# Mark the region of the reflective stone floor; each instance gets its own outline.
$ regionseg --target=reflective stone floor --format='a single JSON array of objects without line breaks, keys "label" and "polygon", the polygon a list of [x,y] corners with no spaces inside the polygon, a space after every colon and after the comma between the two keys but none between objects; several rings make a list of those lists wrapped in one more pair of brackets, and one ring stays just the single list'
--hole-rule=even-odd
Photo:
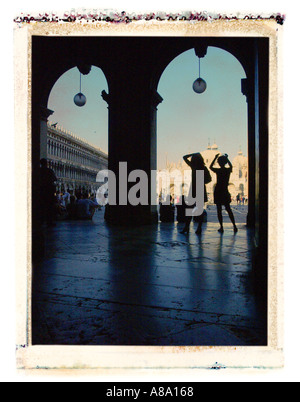
[{"label": "reflective stone floor", "polygon": [[[208,213],[209,223],[205,224],[202,236],[198,238],[193,229],[188,236],[178,233],[182,225],[164,224],[135,228],[120,228],[107,226],[103,219],[103,211],[98,211],[95,215],[93,222],[58,222],[56,227],[46,230],[47,255],[43,262],[34,270],[33,297],[33,344],[56,345],[151,345],[246,346],[266,344],[265,322],[259,301],[253,291],[251,268],[252,235],[242,222],[238,224],[239,232],[234,236],[231,224],[226,223],[224,236],[219,234],[215,210],[212,206]],[[242,207],[236,213],[238,223],[246,220]]]}]

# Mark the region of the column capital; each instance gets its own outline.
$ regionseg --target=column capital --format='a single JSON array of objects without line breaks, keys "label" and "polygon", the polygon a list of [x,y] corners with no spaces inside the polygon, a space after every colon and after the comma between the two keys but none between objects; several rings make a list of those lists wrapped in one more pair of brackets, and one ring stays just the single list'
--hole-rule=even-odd
[{"label": "column capital", "polygon": [[77,66],[78,69],[82,75],[88,75],[90,73],[92,66],[88,64],[81,63],[80,62]]},{"label": "column capital", "polygon": [[151,96],[152,106],[157,109],[158,105],[163,102],[163,99],[159,93],[155,90],[153,92],[152,90]]},{"label": "column capital", "polygon": [[55,112],[45,107],[41,106],[40,109],[40,116],[41,120],[47,122],[49,117]]},{"label": "column capital", "polygon": [[249,87],[248,80],[249,79],[245,78],[241,80],[241,90],[242,94],[246,96],[247,100],[248,103],[249,89]]},{"label": "column capital", "polygon": [[206,45],[200,44],[202,45],[197,45],[195,48],[195,52],[197,57],[202,58],[204,58],[206,56],[208,48],[208,45]]},{"label": "column capital", "polygon": [[102,97],[105,102],[109,105],[110,105],[110,99],[111,101],[110,96],[104,89],[101,94]]}]

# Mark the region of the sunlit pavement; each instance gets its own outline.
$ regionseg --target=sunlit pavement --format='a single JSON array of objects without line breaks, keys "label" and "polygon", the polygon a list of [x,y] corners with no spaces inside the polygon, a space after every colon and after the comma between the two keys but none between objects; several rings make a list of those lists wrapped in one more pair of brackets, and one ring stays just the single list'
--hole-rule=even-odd
[{"label": "sunlit pavement", "polygon": [[[218,233],[215,206],[208,209],[208,223],[204,225],[202,237],[197,236],[192,225],[190,235],[179,234],[182,225],[168,223],[134,228],[120,228],[107,226],[103,219],[103,211],[96,213],[93,222],[58,222],[56,227],[47,230],[47,255],[43,262],[34,271],[33,315],[33,344],[92,345],[176,345],[223,346],[262,345],[266,344],[265,324],[260,305],[253,292],[251,259],[252,235],[243,223],[238,223],[239,232],[235,236],[227,216],[224,236]],[[235,213],[238,222],[245,222],[246,216],[242,206]]]}]

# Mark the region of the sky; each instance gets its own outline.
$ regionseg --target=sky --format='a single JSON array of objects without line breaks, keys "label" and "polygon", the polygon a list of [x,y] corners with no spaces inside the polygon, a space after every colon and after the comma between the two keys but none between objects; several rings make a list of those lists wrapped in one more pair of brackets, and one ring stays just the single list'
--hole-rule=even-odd
[{"label": "sky", "polygon": [[203,151],[207,148],[209,140],[212,146],[215,141],[222,153],[226,153],[232,158],[236,156],[241,147],[243,153],[247,156],[247,107],[246,98],[241,92],[241,79],[246,77],[244,71],[238,60],[229,53],[218,48],[209,47],[207,54],[200,62],[200,68],[201,78],[207,82],[207,90],[201,94],[197,94],[192,90],[193,83],[199,76],[199,60],[194,51],[190,50],[182,54],[172,61],[163,74],[159,84],[158,91],[164,99],[163,103],[159,106],[158,117],[158,163],[163,165],[167,155],[169,161],[179,161],[184,154]]},{"label": "sky", "polygon": [[81,77],[81,92],[86,96],[87,101],[84,107],[79,107],[74,104],[74,96],[80,92],[80,73],[77,68],[73,68],[60,77],[52,89],[48,103],[48,108],[55,112],[49,119],[53,124],[56,123],[60,126],[81,138],[85,139],[94,145],[100,147],[103,151],[108,152],[108,106],[101,96],[103,90],[108,91],[108,85],[104,74],[101,69],[93,66],[91,72],[87,75]]},{"label": "sky", "polygon": [[[246,98],[241,92],[241,79],[246,77],[244,71],[238,60],[229,53],[219,48],[209,47],[207,54],[201,61],[201,77],[207,82],[207,90],[202,94],[197,94],[192,90],[193,83],[199,76],[199,60],[193,49],[185,52],[172,61],[163,73],[159,84],[158,91],[164,100],[158,107],[157,122],[158,169],[165,168],[166,159],[171,162],[178,162],[186,153],[200,152],[206,149],[210,140],[211,145],[216,141],[221,152],[226,153],[233,159],[240,149],[247,155],[247,107]],[[106,79],[100,68],[92,67],[90,74],[82,77],[82,92],[87,98],[87,104],[80,108],[74,104],[73,98],[79,91],[80,74],[77,68],[67,71],[55,84],[50,95],[48,107],[55,112],[50,119],[52,123],[56,123],[80,137],[108,152],[108,112],[107,105],[101,97],[101,92],[108,89]]]}]

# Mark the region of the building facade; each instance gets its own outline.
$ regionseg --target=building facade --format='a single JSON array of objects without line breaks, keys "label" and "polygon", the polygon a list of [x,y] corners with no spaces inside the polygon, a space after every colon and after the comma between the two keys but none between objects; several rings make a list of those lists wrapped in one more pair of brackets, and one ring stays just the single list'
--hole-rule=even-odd
[{"label": "building facade", "polygon": [[[183,160],[178,163],[173,163],[167,162],[165,171],[170,173],[176,171],[180,172],[179,177],[185,178],[184,188],[178,192],[180,188],[177,184],[171,181],[171,185],[167,182],[159,181],[157,191],[161,199],[165,199],[170,194],[176,203],[181,195],[180,191],[185,195],[188,195],[191,183],[191,169]],[[229,191],[232,197],[232,201],[236,201],[238,194],[242,200],[242,198],[248,199],[248,158],[243,155],[241,150],[236,157],[231,160],[233,167],[233,171],[230,177],[229,187]],[[218,153],[222,154],[217,144],[213,144],[211,147],[210,143],[205,151],[201,152],[206,166],[209,168],[215,157]],[[208,196],[208,203],[214,203],[214,191],[216,184],[216,174],[210,171],[212,179],[210,183],[206,185],[206,188]]]},{"label": "building facade", "polygon": [[96,180],[98,171],[108,169],[108,155],[99,148],[92,145],[61,127],[48,123],[47,126],[47,158],[50,168],[53,169],[58,180],[57,189],[59,191],[81,189],[95,194],[100,185]]}]

